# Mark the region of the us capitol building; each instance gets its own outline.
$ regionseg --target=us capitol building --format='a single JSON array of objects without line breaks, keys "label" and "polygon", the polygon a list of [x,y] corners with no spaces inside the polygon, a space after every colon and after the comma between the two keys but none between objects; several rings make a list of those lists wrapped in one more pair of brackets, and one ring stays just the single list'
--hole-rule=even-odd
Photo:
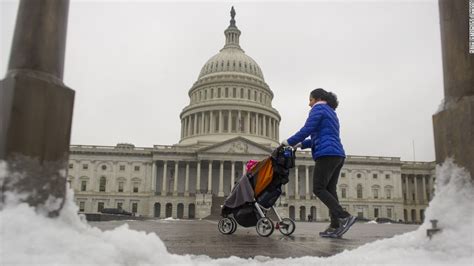
[{"label": "us capitol building", "polygon": [[[75,200],[81,212],[94,214],[104,208],[120,208],[142,216],[162,218],[169,217],[184,219],[205,218],[220,213],[220,206],[229,194],[234,183],[244,172],[246,162],[251,159],[262,160],[279,144],[279,127],[281,118],[277,110],[272,107],[273,92],[265,81],[261,68],[239,45],[240,32],[234,20],[235,12],[232,7],[230,24],[225,31],[225,46],[204,64],[197,80],[188,92],[190,103],[181,111],[181,135],[179,143],[174,145],[156,145],[142,148],[129,144],[118,144],[114,147],[108,146],[72,145],[70,151],[68,181],[75,194]],[[424,211],[433,195],[433,189],[435,164],[431,162],[404,162],[398,157],[349,156],[341,172],[338,187],[338,195],[342,206],[354,215],[371,219],[383,217],[398,221],[421,222],[424,217]],[[315,221],[329,220],[328,208],[312,194],[312,173],[314,165],[310,151],[298,151],[296,165],[290,175],[290,182],[284,186],[283,194],[275,205],[281,215],[298,220],[307,220],[309,214]]]}]

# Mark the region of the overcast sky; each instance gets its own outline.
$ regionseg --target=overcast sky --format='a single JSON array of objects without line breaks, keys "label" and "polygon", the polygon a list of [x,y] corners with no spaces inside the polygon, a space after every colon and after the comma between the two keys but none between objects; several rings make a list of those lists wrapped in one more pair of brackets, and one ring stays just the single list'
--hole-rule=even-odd
[{"label": "overcast sky", "polygon": [[[179,113],[189,102],[188,91],[196,80],[203,64],[222,48],[225,40],[224,31],[230,23],[230,6],[235,5],[237,26],[242,31],[240,43],[246,54],[256,60],[263,72],[266,81],[274,93],[273,105],[281,115],[280,138],[287,138],[302,126],[308,114],[308,96],[312,89],[322,87],[337,94],[341,104],[337,110],[341,125],[341,136],[347,155],[398,156],[403,160],[414,160],[413,140],[415,144],[415,160],[434,161],[434,148],[432,118],[443,97],[443,88],[438,5],[438,1],[376,1],[250,2],[229,1],[211,2],[102,1],[71,1],[70,5],[64,83],[76,92],[71,144],[114,145],[119,142],[133,143],[137,146],[150,147],[155,144],[171,145],[179,142],[180,132]],[[18,0],[1,0],[0,76],[5,76],[18,4]]]}]

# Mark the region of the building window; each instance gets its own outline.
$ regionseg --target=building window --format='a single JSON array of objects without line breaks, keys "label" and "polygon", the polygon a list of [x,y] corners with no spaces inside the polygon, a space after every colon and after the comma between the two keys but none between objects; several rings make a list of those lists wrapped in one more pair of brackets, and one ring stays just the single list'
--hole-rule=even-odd
[{"label": "building window", "polygon": [[359,174],[361,173],[357,174],[357,178],[361,178],[361,174]]},{"label": "building window", "polygon": [[413,193],[412,196],[412,200],[415,201],[415,193]]},{"label": "building window", "polygon": [[138,211],[138,203],[132,203],[132,211],[133,213],[137,213]]},{"label": "building window", "polygon": [[69,164],[69,169],[73,169],[74,164],[73,166],[73,164]]},{"label": "building window", "polygon": [[123,203],[122,202],[118,202],[117,205],[117,209],[122,210],[123,208]]},{"label": "building window", "polygon": [[140,166],[135,166],[134,169],[134,171],[140,171]]},{"label": "building window", "polygon": [[341,177],[344,178],[346,176],[344,172],[341,172]]},{"label": "building window", "polygon": [[136,193],[138,192],[138,187],[139,187],[138,183],[134,183],[133,186],[133,192]]},{"label": "building window", "polygon": [[228,98],[229,96],[229,92],[228,88],[225,88],[225,97]]},{"label": "building window", "polygon": [[387,199],[391,199],[391,189],[386,189],[386,197]]},{"label": "building window", "polygon": [[118,192],[123,192],[124,184],[124,182],[119,182],[118,185]]},{"label": "building window", "polygon": [[240,97],[241,99],[244,98],[244,91],[242,87],[240,90]]},{"label": "building window", "polygon": [[214,89],[211,89],[210,94],[210,99],[213,99],[214,93]]},{"label": "building window", "polygon": [[387,208],[387,216],[388,218],[392,218],[392,209],[391,208]]},{"label": "building window", "polygon": [[99,190],[101,192],[105,192],[106,184],[106,179],[103,175],[100,179]]},{"label": "building window", "polygon": [[377,179],[378,175],[377,177],[377,174],[373,174],[373,178],[376,179]]},{"label": "building window", "polygon": [[85,210],[85,202],[81,201],[80,203],[79,201],[79,210],[80,212],[84,212]]},{"label": "building window", "polygon": [[386,179],[390,179],[390,175],[388,174],[386,174],[385,177]]},{"label": "building window", "polygon": [[363,197],[362,190],[362,186],[363,185],[359,184],[357,186],[357,198],[360,199]]},{"label": "building window", "polygon": [[106,170],[107,169],[106,165],[103,165],[101,166],[102,170]]},{"label": "building window", "polygon": [[87,170],[88,168],[88,164],[83,164],[82,166],[83,170]]},{"label": "building window", "polygon": [[231,97],[236,98],[236,88],[233,88],[233,93],[232,91],[233,96]]},{"label": "building window", "polygon": [[86,191],[87,189],[87,181],[83,180],[81,182],[81,191]]},{"label": "building window", "polygon": [[120,171],[125,171],[125,165],[120,165],[119,168]]},{"label": "building window", "polygon": [[363,218],[364,216],[363,217],[363,212],[359,211],[358,213],[357,211],[357,217],[359,218]]},{"label": "building window", "polygon": [[221,88],[218,88],[217,97],[218,98],[222,97],[221,96]]},{"label": "building window", "polygon": [[374,208],[374,218],[378,218],[379,216],[379,209],[378,208]]},{"label": "building window", "polygon": [[403,193],[403,196],[404,200],[407,200],[407,193]]},{"label": "building window", "polygon": [[346,188],[341,188],[341,196],[342,198],[346,198]]},{"label": "building window", "polygon": [[251,90],[249,90],[251,89],[247,90],[247,96],[248,100],[251,100]]},{"label": "building window", "polygon": [[374,199],[378,199],[378,190],[379,189],[375,188],[374,187],[373,192]]},{"label": "building window", "polygon": [[98,202],[98,212],[102,212],[102,211],[104,208],[104,202]]}]

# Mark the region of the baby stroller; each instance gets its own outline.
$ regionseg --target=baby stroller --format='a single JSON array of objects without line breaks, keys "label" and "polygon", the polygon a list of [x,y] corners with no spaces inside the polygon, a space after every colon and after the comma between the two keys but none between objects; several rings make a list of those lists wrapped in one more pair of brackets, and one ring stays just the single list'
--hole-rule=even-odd
[{"label": "baby stroller", "polygon": [[[256,226],[257,233],[261,236],[267,237],[271,235],[276,227],[282,234],[288,236],[292,234],[295,229],[295,222],[289,218],[281,218],[273,206],[282,193],[281,186],[289,182],[289,170],[295,166],[295,151],[292,147],[286,146],[280,146],[272,152],[272,155],[259,162],[240,178],[225,201],[221,211],[222,218],[218,224],[219,231],[223,234],[233,234],[236,230],[238,224],[244,227],[249,227]],[[265,215],[272,209],[279,221],[275,224]]]}]

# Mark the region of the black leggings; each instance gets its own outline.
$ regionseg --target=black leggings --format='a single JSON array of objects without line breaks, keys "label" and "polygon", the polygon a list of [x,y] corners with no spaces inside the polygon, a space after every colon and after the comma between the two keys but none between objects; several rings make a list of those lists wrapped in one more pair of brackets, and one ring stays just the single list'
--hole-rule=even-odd
[{"label": "black leggings", "polygon": [[340,172],[344,162],[344,158],[335,156],[327,156],[318,158],[315,162],[315,167],[313,173],[313,191],[316,196],[329,208],[331,221],[330,226],[335,228],[339,227],[339,222],[337,218],[344,218],[350,216],[350,214],[342,209],[339,203],[337,193],[337,185]]}]

